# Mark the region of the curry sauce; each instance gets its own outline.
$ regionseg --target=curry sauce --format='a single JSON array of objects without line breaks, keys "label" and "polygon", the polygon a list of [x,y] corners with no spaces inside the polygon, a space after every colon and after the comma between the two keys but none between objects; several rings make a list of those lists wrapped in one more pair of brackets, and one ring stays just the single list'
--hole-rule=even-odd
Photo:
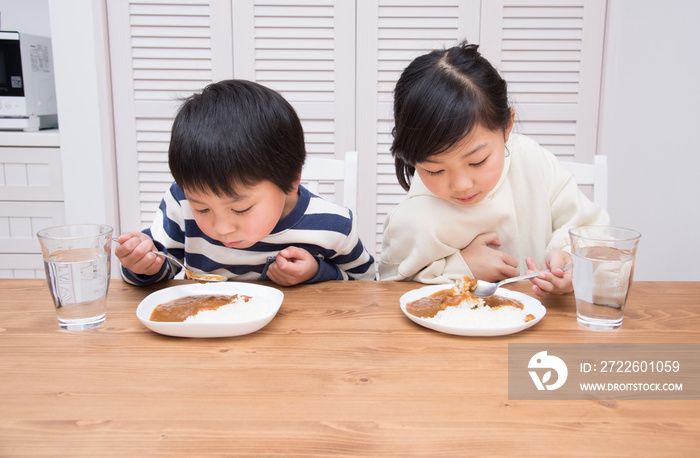
[{"label": "curry sauce", "polygon": [[[415,316],[422,318],[432,318],[440,311],[449,306],[458,306],[463,300],[473,301],[478,300],[470,293],[456,293],[453,288],[438,291],[430,295],[406,304],[406,311]],[[523,310],[525,305],[518,300],[497,295],[482,298],[485,305],[493,309],[497,309],[506,306],[511,306]],[[528,314],[525,321],[531,321],[535,316]]]},{"label": "curry sauce", "polygon": [[252,298],[249,296],[239,295],[197,295],[181,297],[159,305],[154,308],[150,317],[150,321],[167,322],[183,322],[189,317],[195,315],[201,311],[208,311],[215,310],[240,298],[240,299],[246,302]]}]

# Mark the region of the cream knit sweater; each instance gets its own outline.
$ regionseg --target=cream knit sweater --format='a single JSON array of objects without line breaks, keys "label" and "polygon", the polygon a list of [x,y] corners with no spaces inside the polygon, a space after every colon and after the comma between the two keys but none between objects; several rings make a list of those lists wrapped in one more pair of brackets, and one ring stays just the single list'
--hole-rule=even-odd
[{"label": "cream knit sweater", "polygon": [[434,284],[450,282],[472,273],[459,252],[481,233],[495,232],[503,244],[499,249],[511,254],[518,262],[518,267],[523,273],[526,269],[525,257],[533,257],[538,266],[543,264],[547,252],[558,249],[569,249],[568,229],[575,226],[592,224],[601,225],[609,224],[609,217],[603,209],[593,203],[579,190],[572,174],[561,165],[555,156],[527,137],[512,133],[506,145],[508,153],[500,181],[483,201],[473,206],[463,206],[438,198],[429,191],[416,175],[406,198],[387,218],[384,228],[383,245],[379,263],[380,280],[410,280]]}]

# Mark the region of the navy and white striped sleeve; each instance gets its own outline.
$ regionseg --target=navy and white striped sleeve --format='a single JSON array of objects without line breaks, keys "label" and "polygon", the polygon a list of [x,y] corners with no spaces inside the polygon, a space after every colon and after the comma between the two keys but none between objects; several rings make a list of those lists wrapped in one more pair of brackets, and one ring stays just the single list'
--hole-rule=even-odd
[{"label": "navy and white striped sleeve", "polygon": [[[173,183],[162,199],[151,227],[141,231],[152,239],[157,250],[168,252],[181,260],[184,256],[184,220],[181,203],[184,198],[182,191]],[[173,279],[181,269],[166,261],[156,275],[145,275],[137,274],[121,266],[121,277],[128,283],[139,286],[150,285],[168,279]]]}]

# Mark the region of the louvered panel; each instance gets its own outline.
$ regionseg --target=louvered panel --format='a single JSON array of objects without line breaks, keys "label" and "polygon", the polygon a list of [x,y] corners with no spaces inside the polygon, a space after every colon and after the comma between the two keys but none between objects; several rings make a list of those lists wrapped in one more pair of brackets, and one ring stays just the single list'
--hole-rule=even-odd
[{"label": "louvered panel", "polygon": [[138,193],[140,205],[139,209],[141,228],[150,227],[161,199],[173,180],[168,167],[167,153],[170,137],[170,131],[172,124],[172,118],[160,118],[154,117],[136,118],[136,127],[137,167],[139,188]]},{"label": "louvered panel", "polygon": [[210,42],[209,26],[205,21],[209,18],[204,16],[205,25],[197,27],[193,26],[177,27],[153,26],[132,26],[132,34],[135,43],[145,43],[148,38],[156,38],[163,42],[166,39],[175,38],[183,41],[190,38],[200,39],[200,42]]},{"label": "louvered panel", "polygon": [[284,65],[294,66],[296,62],[303,61],[318,62],[314,65],[321,63],[325,63],[323,70],[327,70],[327,61],[332,61],[334,57],[334,53],[330,50],[326,49],[296,49],[293,54],[284,55],[285,59],[281,59],[280,52],[274,49],[257,48],[255,53],[256,55],[256,69],[258,65],[265,66],[264,60],[272,61],[273,68],[279,68],[279,64],[275,63],[279,61],[284,63]]},{"label": "louvered panel", "polygon": [[393,118],[390,107],[393,100],[393,89],[402,71],[413,59],[429,50],[439,48],[453,44],[459,39],[458,6],[456,1],[433,2],[432,6],[416,2],[380,1],[378,23],[378,100],[380,104],[377,132],[377,207],[376,212],[377,252],[381,251],[381,238],[383,223],[393,205],[401,201],[406,192],[398,185],[395,175],[393,161],[389,151],[392,139]]},{"label": "louvered panel", "polygon": [[147,36],[143,37],[137,36],[132,38],[132,42],[135,47],[162,49],[191,49],[205,49],[210,46],[212,42],[210,38],[198,37],[199,36],[191,37],[151,37]]},{"label": "louvered panel", "polygon": [[132,50],[132,57],[136,59],[178,59],[178,62],[185,60],[205,60],[210,58],[210,53],[207,49],[197,48],[136,48]]},{"label": "louvered panel", "polygon": [[148,10],[153,5],[155,5],[167,7],[170,14],[177,15],[192,15],[197,13],[199,5],[200,6],[209,4],[209,0],[130,0],[131,7],[131,11],[141,11]]},{"label": "louvered panel", "polygon": [[519,120],[516,131],[520,131],[521,133],[530,132],[528,135],[547,134],[554,136],[571,136],[575,134],[575,123],[563,121],[559,122],[555,121],[543,122]]},{"label": "louvered panel", "polygon": [[[502,74],[508,82],[509,92],[518,112],[519,120],[515,130],[535,138],[556,155],[568,158],[574,158],[576,142],[583,39],[584,8],[582,1],[562,2],[558,1],[516,0],[504,0],[501,61],[499,66]],[[547,104],[546,114],[537,108],[542,104]]]},{"label": "louvered panel", "polygon": [[328,74],[324,74],[327,69],[323,69],[319,71],[309,71],[304,69],[296,70],[275,70],[259,70],[256,72],[259,77],[258,82],[271,86],[275,84],[280,87],[284,86],[284,92],[289,95],[288,100],[293,103],[296,100],[290,100],[293,94],[297,101],[309,101],[308,92],[328,92],[328,102],[333,102],[333,95],[334,84],[332,80],[328,80]]},{"label": "louvered panel", "polygon": [[436,1],[419,3],[382,1],[379,2],[379,15],[380,21],[386,18],[404,18],[413,20],[418,19],[423,19],[428,17],[454,19],[458,17],[457,13],[458,1],[445,0],[447,1]]},{"label": "louvered panel", "polygon": [[[157,72],[165,70],[170,70],[174,69],[190,71],[195,70],[209,71],[210,69],[205,60],[199,59],[189,59],[184,61],[173,59],[154,59],[145,58],[134,61],[134,70],[147,70],[151,72],[153,76],[157,77],[159,76]],[[138,77],[138,74],[134,75]]]},{"label": "louvered panel", "polygon": [[[155,178],[151,178],[150,181],[144,181],[140,183],[139,190],[140,202],[139,211],[140,219],[142,222],[141,228],[145,228],[150,226],[154,219],[156,211],[164,194],[169,188],[173,179],[164,179],[163,174],[155,174]],[[144,178],[150,178],[146,172],[140,172],[139,175]]]},{"label": "louvered panel", "polygon": [[212,81],[211,28],[210,8],[207,0],[177,1],[164,1],[160,2],[132,0],[129,8],[132,53],[134,100],[170,100],[174,97],[187,96]]},{"label": "louvered panel", "polygon": [[170,130],[177,103],[173,102],[199,91],[213,80],[212,25],[214,18],[209,0],[130,0],[128,10],[133,97],[135,120],[134,118],[135,165],[139,204],[139,220],[142,227],[150,226],[160,200],[172,181],[167,164],[167,150],[170,137]]},{"label": "louvered panel", "polygon": [[[575,31],[580,31],[583,27],[583,18],[577,15],[576,17],[569,17],[567,18],[559,17],[557,23],[549,22],[544,23],[532,21],[530,17],[503,17],[503,28],[508,30],[515,29],[525,30],[529,29],[541,31],[553,30],[562,31],[567,34],[566,29],[572,29]],[[511,8],[510,13],[514,12]],[[569,32],[572,33],[577,33],[579,32]]]},{"label": "louvered panel", "polygon": [[440,48],[455,43],[459,38],[459,6],[457,1],[432,1],[430,5],[413,2],[379,1],[378,30],[378,102],[391,103],[393,90],[396,81],[405,67],[415,58],[428,50]]},{"label": "louvered panel", "polygon": [[[255,53],[255,80],[281,93],[290,103],[316,101],[333,103],[334,99],[334,9],[332,2],[310,2],[300,1],[295,5],[278,2],[259,2],[254,7]],[[304,65],[309,61],[312,65]]]},{"label": "louvered panel", "polygon": [[523,72],[555,72],[568,73],[577,72],[579,68],[579,63],[574,61],[567,60],[549,61],[545,61],[540,58],[534,58],[530,60],[526,59],[527,56],[524,53],[519,56],[517,61],[513,62],[510,61],[501,63],[500,70],[503,73],[514,73],[518,71]]},{"label": "louvered panel", "polygon": [[393,158],[389,152],[392,141],[393,115],[392,108],[394,87],[401,73],[413,59],[433,49],[438,49],[451,46],[463,38],[460,34],[459,1],[453,0],[426,2],[403,0],[379,0],[378,32],[377,86],[378,90],[377,159],[376,179],[375,248],[377,256],[381,251],[383,225],[387,216],[394,207],[404,199],[406,193],[397,182]]},{"label": "louvered panel", "polygon": [[[120,29],[130,38],[118,44],[128,44],[133,106],[128,114],[135,115],[134,146],[124,144],[138,159],[134,172],[138,174],[139,210],[144,225],[150,224],[157,204],[171,180],[166,164],[170,125],[174,109],[172,100],[192,94],[211,82],[231,74],[231,69],[220,63],[233,53],[238,72],[280,92],[297,110],[303,123],[308,154],[330,158],[350,149],[363,134],[354,132],[354,112],[363,106],[354,93],[354,72],[366,67],[366,56],[356,51],[363,38],[355,38],[356,17],[367,17],[367,4],[334,0],[256,0],[249,2],[232,2],[228,6],[213,0],[129,0],[127,26]],[[584,0],[502,0],[503,9],[475,1],[455,0],[377,0],[372,13],[372,40],[377,39],[377,48],[371,50],[376,85],[370,92],[377,95],[377,130],[370,136],[376,139],[376,211],[366,219],[376,225],[378,251],[381,245],[381,228],[388,213],[406,194],[397,184],[389,148],[391,143],[393,88],[401,72],[411,60],[431,49],[447,47],[466,36],[473,41],[487,38],[482,49],[498,60],[498,67],[507,80],[518,118],[516,130],[527,134],[563,158],[575,158],[581,86],[582,60],[586,58],[584,23],[589,31],[590,15],[584,17]],[[232,19],[239,47],[231,54],[225,34]],[[605,0],[592,0],[597,16]],[[328,198],[334,199],[333,188],[321,188]],[[375,203],[359,201],[361,208]],[[475,17],[465,18],[467,12],[476,12]],[[127,18],[122,7],[114,9]]]},{"label": "louvered panel", "polygon": [[[304,130],[307,153],[315,157],[333,158],[336,154],[338,133],[343,126],[336,117],[339,87],[336,79],[338,32],[337,1],[329,0],[256,0],[254,8],[254,64],[256,81],[279,92],[294,106],[301,120]],[[319,188],[319,195],[336,202],[336,187],[331,184],[322,184]]]},{"label": "louvered panel", "polygon": [[302,119],[302,126],[304,130],[307,152],[311,154],[324,154],[333,155],[333,149],[329,151],[327,146],[333,144],[334,138],[334,123],[332,119]]},{"label": "louvered panel", "polygon": [[[291,40],[296,40],[296,43],[288,43],[293,47],[305,49],[311,40],[328,40],[333,38],[332,29],[328,29],[329,24],[327,18],[308,18],[317,21],[317,26],[311,25],[312,21],[308,24],[306,20],[303,20],[305,27],[289,27],[289,21],[286,26],[274,28],[266,21],[255,21],[259,26],[256,34],[256,38],[270,42],[277,39]],[[283,22],[278,20],[273,22]]]},{"label": "louvered panel", "polygon": [[573,160],[575,152],[575,144],[576,122],[556,122],[552,121],[548,122],[526,121],[521,120],[515,125],[514,132],[522,133],[527,135],[535,140],[544,147],[561,158],[565,157],[570,160]]},{"label": "louvered panel", "polygon": [[397,9],[391,9],[391,14],[397,14],[398,17],[380,17],[380,28],[378,31],[378,38],[401,38],[406,36],[405,32],[410,29],[411,33],[411,37],[418,37],[425,36],[427,29],[429,37],[430,32],[436,29],[445,29],[449,30],[455,26],[454,17],[447,16],[443,17],[436,16],[431,17],[429,21],[417,21],[415,17],[410,20],[416,24],[412,25],[407,25],[405,16],[400,16]]},{"label": "louvered panel", "polygon": [[504,10],[503,15],[504,19],[511,18],[527,18],[550,19],[573,18],[578,18],[582,17],[583,0],[560,1],[516,0],[504,0]]},{"label": "louvered panel", "polygon": [[391,132],[394,125],[392,113],[389,107],[385,104],[379,115],[377,137],[378,150],[377,159],[377,192],[375,229],[376,231],[376,252],[378,256],[381,252],[382,238],[384,222],[389,213],[404,199],[406,192],[398,183],[396,176],[393,157],[391,156],[390,149],[393,139]]},{"label": "louvered panel", "polygon": [[[584,2],[580,0],[504,0],[498,48],[500,59],[496,66],[508,82],[510,96],[517,114],[516,132],[527,134],[564,160],[573,160],[576,156],[582,59],[584,55],[583,46]],[[400,73],[412,59],[428,50],[450,45],[461,38],[456,32],[458,11],[451,2],[440,2],[436,9],[421,9],[416,2],[394,0],[380,2],[378,79],[379,99],[377,178],[377,249],[381,249],[381,233],[386,214],[406,195],[396,183],[393,161],[388,152],[392,139],[390,134],[393,123],[391,114],[392,92]],[[403,27],[403,18],[411,18],[410,27]]]},{"label": "louvered panel", "polygon": [[200,27],[204,28],[209,26],[209,16],[197,16],[193,14],[177,16],[178,15],[168,15],[154,16],[146,12],[142,15],[134,14],[131,19],[131,25],[135,27],[138,26],[146,28],[147,27],[153,27],[157,26],[162,27]]},{"label": "louvered panel", "polygon": [[[168,143],[162,144],[155,142],[148,142],[150,143],[145,143],[140,147],[140,151],[138,154],[138,158],[139,162],[156,162],[167,163],[168,161],[167,151]],[[149,149],[153,149],[153,152],[149,151]]]},{"label": "louvered panel", "polygon": [[[503,32],[502,36],[504,40],[552,40],[560,42],[553,46],[559,49],[566,49],[562,42],[566,40],[582,40],[582,29],[577,29],[559,28],[566,26],[563,24],[557,24],[557,28],[545,28],[541,29],[531,28],[509,28],[505,25]],[[506,25],[511,25],[507,21]]]}]

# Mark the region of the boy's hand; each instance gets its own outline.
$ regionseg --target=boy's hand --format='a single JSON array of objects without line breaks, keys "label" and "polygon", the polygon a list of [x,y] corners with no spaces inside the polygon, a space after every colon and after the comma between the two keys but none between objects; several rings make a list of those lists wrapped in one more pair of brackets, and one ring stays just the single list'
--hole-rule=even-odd
[{"label": "boy's hand", "polygon": [[515,258],[506,253],[493,248],[492,246],[501,246],[501,243],[496,233],[485,233],[479,235],[465,248],[460,252],[463,258],[469,267],[474,278],[491,282],[496,282],[508,278],[520,275]]},{"label": "boy's hand", "polygon": [[319,269],[319,261],[307,251],[301,248],[290,246],[280,251],[275,260],[269,267],[267,273],[268,278],[280,286],[292,286],[309,280],[317,274]]},{"label": "boy's hand", "polygon": [[543,297],[550,293],[555,294],[563,294],[573,291],[572,278],[572,271],[563,271],[564,267],[572,262],[570,254],[562,250],[554,250],[546,256],[545,264],[539,269],[532,258],[526,258],[527,269],[527,273],[533,272],[538,270],[551,269],[551,272],[546,272],[541,274],[537,277],[530,279],[533,292],[538,296]]},{"label": "boy's hand", "polygon": [[130,270],[136,274],[145,275],[154,275],[159,272],[165,260],[162,256],[158,256],[150,251],[156,248],[151,238],[140,232],[124,232],[118,238],[119,246],[117,246],[114,252],[119,259],[123,267]]}]

